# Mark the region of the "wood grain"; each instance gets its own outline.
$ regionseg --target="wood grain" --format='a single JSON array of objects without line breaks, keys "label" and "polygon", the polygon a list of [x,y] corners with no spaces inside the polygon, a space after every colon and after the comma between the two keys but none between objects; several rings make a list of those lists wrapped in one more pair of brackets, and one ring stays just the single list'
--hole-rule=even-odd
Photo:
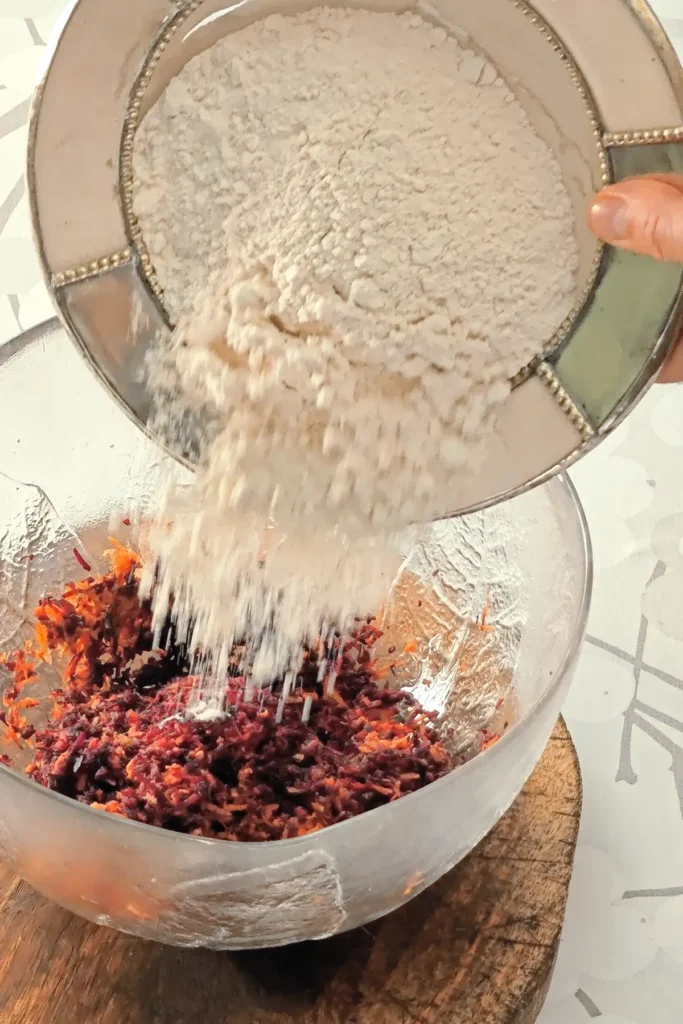
[{"label": "wood grain", "polygon": [[0,1024],[399,1024],[533,1024],[541,1010],[556,955],[577,838],[581,799],[580,775],[573,746],[564,725],[559,722],[540,763],[517,801],[496,828],[464,862],[423,894],[384,920],[331,940],[272,951],[233,954],[165,947],[96,927],[51,904],[0,865]]}]

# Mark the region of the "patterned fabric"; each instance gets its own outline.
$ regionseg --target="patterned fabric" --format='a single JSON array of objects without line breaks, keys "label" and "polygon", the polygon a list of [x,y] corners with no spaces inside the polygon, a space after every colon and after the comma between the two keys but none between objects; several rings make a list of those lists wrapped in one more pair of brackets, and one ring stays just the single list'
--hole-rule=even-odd
[{"label": "patterned fabric", "polygon": [[[586,1024],[595,1017],[603,1024],[681,1024],[683,1015],[683,612],[683,387],[654,388],[625,426],[576,468],[573,475],[588,514],[595,549],[596,585],[589,633],[565,713],[579,751],[586,788],[580,840],[563,941],[549,999],[539,1024]],[[0,0],[0,343],[53,314],[33,248],[23,178],[28,102],[46,41],[65,4],[65,0]],[[683,0],[654,0],[654,7],[683,54]]]}]

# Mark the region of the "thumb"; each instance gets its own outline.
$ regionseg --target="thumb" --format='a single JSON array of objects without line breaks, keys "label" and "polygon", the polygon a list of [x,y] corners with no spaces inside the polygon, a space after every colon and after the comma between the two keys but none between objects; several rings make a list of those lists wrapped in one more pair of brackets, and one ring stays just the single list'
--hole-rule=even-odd
[{"label": "thumb", "polygon": [[672,174],[628,179],[606,188],[596,196],[588,215],[589,227],[603,240],[619,248],[672,262],[683,262],[683,175]]}]

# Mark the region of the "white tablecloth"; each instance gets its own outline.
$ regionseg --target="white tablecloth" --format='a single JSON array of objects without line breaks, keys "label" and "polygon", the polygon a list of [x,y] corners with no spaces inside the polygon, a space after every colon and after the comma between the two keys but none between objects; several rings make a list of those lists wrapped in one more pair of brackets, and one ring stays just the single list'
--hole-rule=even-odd
[{"label": "white tablecloth", "polygon": [[[585,785],[585,799],[579,846],[562,947],[550,997],[541,1017],[542,1024],[585,1024],[594,1017],[604,1024],[682,1024],[683,1008],[683,387],[655,388],[626,425],[574,470],[573,476],[587,510],[595,548],[596,584],[589,633],[565,713],[579,751]],[[28,101],[46,40],[64,5],[64,0],[0,0],[0,342],[52,315],[32,246],[22,173]],[[654,7],[683,54],[683,0],[655,0]]]}]

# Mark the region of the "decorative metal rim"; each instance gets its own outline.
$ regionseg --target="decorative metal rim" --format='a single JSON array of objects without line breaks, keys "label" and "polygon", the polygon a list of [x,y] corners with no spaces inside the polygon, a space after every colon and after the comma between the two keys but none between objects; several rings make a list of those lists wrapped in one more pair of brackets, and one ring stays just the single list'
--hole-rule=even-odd
[{"label": "decorative metal rim", "polygon": [[672,128],[662,128],[650,130],[619,132],[605,132],[603,136],[603,144],[606,149],[657,144],[663,144],[683,141],[683,127],[679,126]]},{"label": "decorative metal rim", "polygon": [[81,267],[52,275],[51,280],[53,288],[59,288],[65,285],[77,283],[119,267],[131,261],[133,257],[133,252],[131,248],[126,248],[117,252],[99,259]]},{"label": "decorative metal rim", "polygon": [[126,232],[130,244],[137,252],[141,274],[153,296],[163,318],[170,328],[173,324],[163,303],[163,291],[133,207],[134,182],[133,159],[135,136],[139,127],[142,103],[156,67],[164,51],[177,32],[193,13],[203,5],[204,0],[186,0],[163,26],[156,39],[146,55],[128,99],[120,149],[119,178],[119,194]]}]

